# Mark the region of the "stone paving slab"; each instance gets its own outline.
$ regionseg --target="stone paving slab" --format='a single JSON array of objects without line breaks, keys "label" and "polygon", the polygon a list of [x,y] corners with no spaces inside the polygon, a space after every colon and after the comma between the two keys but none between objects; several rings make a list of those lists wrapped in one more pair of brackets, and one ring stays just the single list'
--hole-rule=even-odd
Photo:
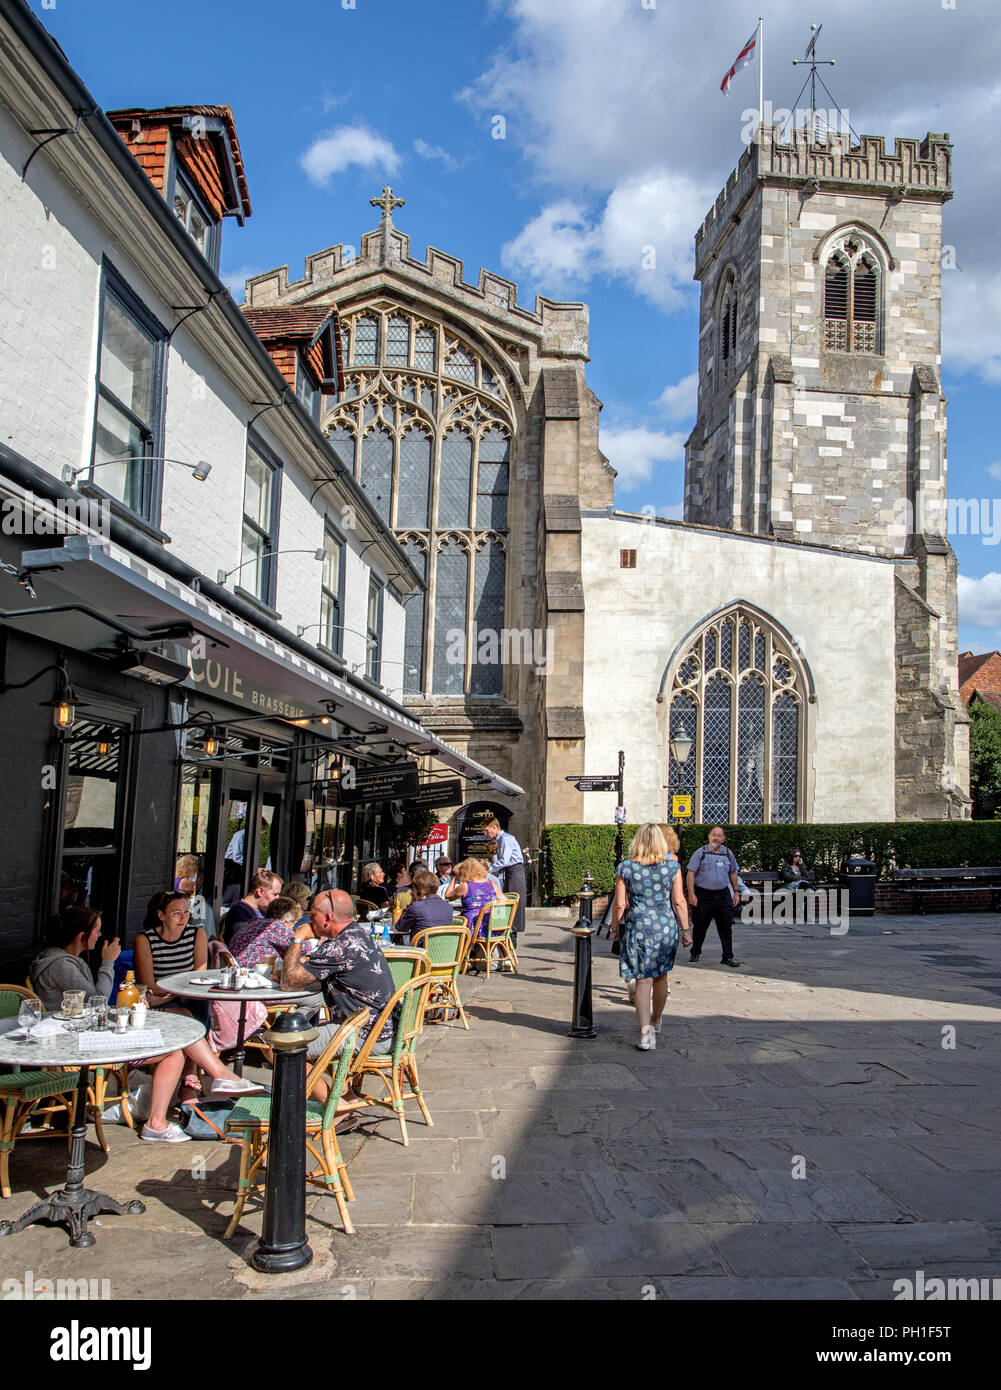
[{"label": "stone paving slab", "polygon": [[[261,1227],[261,1202],[251,1199],[233,1241],[221,1239],[232,1209],[238,1154],[223,1144],[144,1145],[125,1128],[110,1128],[110,1155],[87,1144],[88,1184],[125,1198],[139,1193],[149,1208],[142,1217],[102,1217],[93,1250],[73,1251],[61,1229],[37,1227],[0,1242],[0,1277],[30,1268],[50,1277],[109,1277],[116,1293],[143,1298],[353,1300],[892,1299],[894,1277],[1001,1278],[1001,1114],[996,1099],[1001,1047],[1001,919],[995,914],[865,919],[837,939],[820,929],[738,928],[739,972],[679,960],[657,1051],[638,1053],[635,1022],[605,940],[595,943],[595,1040],[567,1037],[573,957],[568,920],[534,914],[520,952],[523,975],[468,978],[462,984],[472,1028],[428,1027],[419,1047],[422,1080],[435,1124],[428,1129],[410,1104],[408,1147],[390,1115],[341,1140],[355,1190],[354,1237],[344,1236],[333,1199],[310,1194],[306,1221],[315,1261],[294,1276],[259,1276],[247,1264]],[[64,1176],[64,1145],[19,1141],[11,1162],[15,1193],[0,1209],[13,1217]]]}]

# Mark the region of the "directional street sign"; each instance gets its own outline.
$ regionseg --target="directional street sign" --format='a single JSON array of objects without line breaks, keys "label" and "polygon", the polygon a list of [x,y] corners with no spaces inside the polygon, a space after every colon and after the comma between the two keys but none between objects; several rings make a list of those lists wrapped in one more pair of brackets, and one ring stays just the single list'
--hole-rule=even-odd
[{"label": "directional street sign", "polygon": [[580,792],[597,791],[607,792],[618,790],[618,778],[614,775],[582,776],[576,777],[567,777],[566,780],[574,782]]}]

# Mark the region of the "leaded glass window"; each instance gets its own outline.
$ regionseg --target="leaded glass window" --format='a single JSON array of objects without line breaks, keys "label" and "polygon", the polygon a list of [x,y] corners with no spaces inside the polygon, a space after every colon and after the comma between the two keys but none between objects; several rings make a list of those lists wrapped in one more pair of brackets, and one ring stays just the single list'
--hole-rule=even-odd
[{"label": "leaded glass window", "polygon": [[355,344],[353,364],[359,366],[375,366],[377,359],[378,324],[375,318],[366,316],[357,320],[355,327]]},{"label": "leaded glass window", "polygon": [[729,679],[718,673],[706,685],[704,704],[704,724],[705,728],[703,761],[702,814],[705,821],[729,823],[730,780],[731,687]]},{"label": "leaded glass window", "polygon": [[437,557],[435,607],[434,667],[434,689],[436,693],[455,696],[464,694],[466,659],[467,595],[469,554],[454,540],[446,543]]},{"label": "leaded glass window", "polygon": [[772,821],[782,823],[794,823],[797,817],[799,706],[795,697],[787,691],[778,695],[773,706],[772,797]]},{"label": "leaded glass window", "polygon": [[465,631],[467,619],[487,631],[503,633],[509,490],[514,451],[513,412],[504,364],[492,363],[446,326],[421,319],[406,307],[364,308],[344,320],[345,355],[350,348],[352,364],[341,401],[325,427],[337,459],[353,472],[381,517],[394,527],[435,599],[413,595],[406,599],[404,694],[496,698],[505,688],[503,661],[476,660],[476,645],[449,644],[444,634]]},{"label": "leaded glass window", "polygon": [[393,316],[388,320],[387,327],[386,353],[385,358],[387,366],[409,366],[409,344],[410,324],[407,318],[400,316]]},{"label": "leaded glass window", "polygon": [[737,605],[712,619],[678,656],[673,673],[668,738],[676,736],[683,721],[695,743],[687,765],[679,766],[670,759],[668,783],[672,794],[690,791],[695,795],[695,821],[748,824],[766,820],[793,822],[803,814],[799,773],[805,704],[804,687],[805,676],[800,653],[760,613]]},{"label": "leaded glass window", "polygon": [[339,424],[329,433],[328,438],[334,453],[341,465],[347,470],[353,473],[355,462],[355,438],[353,432],[343,424]]},{"label": "leaded glass window", "polygon": [[387,430],[378,427],[362,439],[361,484],[376,511],[385,523],[389,525],[392,493],[393,438]]},{"label": "leaded glass window", "polygon": [[450,528],[468,529],[469,525],[472,460],[472,439],[464,431],[456,428],[449,431],[442,440],[437,524],[441,529]]},{"label": "leaded glass window", "polygon": [[500,430],[491,428],[483,435],[479,443],[476,524],[478,528],[502,530],[507,528],[508,476],[510,446],[508,437]]},{"label": "leaded glass window", "polygon": [[474,361],[468,352],[462,347],[456,347],[450,354],[445,363],[444,374],[449,377],[472,384],[476,382],[476,370]]},{"label": "leaded glass window", "polygon": [[[404,672],[403,689],[405,694],[419,693],[423,688],[424,655],[423,650],[426,591],[416,590],[406,599],[405,606]],[[428,556],[413,543],[403,545],[409,559],[426,583],[428,572]]]},{"label": "leaded glass window", "polygon": [[764,796],[763,791],[764,771],[765,692],[763,683],[754,675],[747,675],[739,686],[737,745],[737,823],[756,823],[764,820]]},{"label": "leaded glass window", "polygon": [[504,547],[499,539],[491,539],[476,556],[474,586],[474,619],[476,643],[471,654],[471,694],[483,696],[503,694],[502,631],[504,626],[506,561]]},{"label": "leaded glass window", "polygon": [[414,364],[417,369],[431,372],[435,371],[435,356],[436,336],[435,331],[427,327],[417,328],[415,336],[415,353]]},{"label": "leaded glass window", "polygon": [[397,508],[397,526],[422,530],[427,529],[430,494],[432,444],[430,436],[422,429],[410,428],[400,441],[400,461]]}]

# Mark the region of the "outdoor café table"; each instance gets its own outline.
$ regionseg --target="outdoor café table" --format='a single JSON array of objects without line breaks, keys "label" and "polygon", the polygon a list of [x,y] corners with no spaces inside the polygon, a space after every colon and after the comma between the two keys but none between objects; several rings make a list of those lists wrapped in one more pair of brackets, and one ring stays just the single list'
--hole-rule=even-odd
[{"label": "outdoor caf\u00e9 table", "polygon": [[157,979],[157,987],[178,997],[217,1002],[235,1002],[240,1004],[236,1046],[231,1069],[242,1078],[245,1053],[245,1037],[246,1005],[251,1002],[261,1002],[266,1004],[292,1003],[312,997],[316,990],[283,990],[278,982],[262,988],[224,990],[219,987],[222,972],[218,970],[204,970],[193,974],[190,970]]},{"label": "outdoor caf\u00e9 table", "polygon": [[[7,1035],[19,1027],[17,1018],[0,1021],[0,1063],[22,1066],[28,1069],[68,1067],[79,1068],[70,1157],[65,1186],[34,1205],[14,1222],[0,1221],[0,1237],[20,1231],[38,1220],[68,1225],[73,1247],[89,1247],[96,1241],[87,1228],[88,1220],[102,1213],[139,1214],[145,1211],[145,1203],[134,1199],[123,1204],[106,1195],[83,1187],[89,1068],[93,1065],[112,1065],[162,1055],[190,1045],[204,1035],[204,1026],[192,1017],[173,1014],[151,1013],[144,1030],[129,1029],[120,1034],[107,1030],[97,1034],[66,1031],[31,1042],[11,1038]],[[81,1038],[94,1039],[94,1045],[81,1048]]]}]

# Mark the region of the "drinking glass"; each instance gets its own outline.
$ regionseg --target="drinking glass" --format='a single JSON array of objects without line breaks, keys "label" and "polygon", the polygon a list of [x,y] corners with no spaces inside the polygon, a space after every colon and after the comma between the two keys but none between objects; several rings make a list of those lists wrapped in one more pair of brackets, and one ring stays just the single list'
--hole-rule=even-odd
[{"label": "drinking glass", "polygon": [[61,1005],[63,1014],[68,1017],[73,1017],[78,1015],[82,1012],[86,995],[84,991],[65,991],[62,995]]},{"label": "drinking glass", "polygon": [[31,1036],[31,1030],[40,1022],[42,1014],[42,1005],[41,1000],[34,998],[24,998],[19,1007],[18,1022],[25,1032],[24,1042],[34,1044],[39,1040]]},{"label": "drinking glass", "polygon": [[92,1015],[93,1026],[100,1031],[106,1028],[109,1005],[108,1001],[103,995],[93,995],[88,999],[87,1003]]}]

